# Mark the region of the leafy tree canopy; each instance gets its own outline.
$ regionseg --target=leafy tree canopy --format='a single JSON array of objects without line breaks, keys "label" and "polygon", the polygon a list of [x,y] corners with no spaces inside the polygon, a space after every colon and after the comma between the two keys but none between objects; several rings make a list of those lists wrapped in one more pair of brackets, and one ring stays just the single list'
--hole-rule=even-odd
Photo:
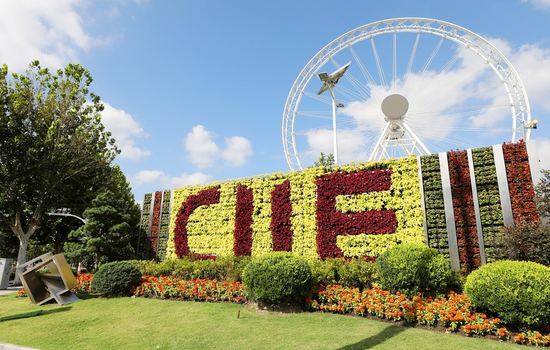
[{"label": "leafy tree canopy", "polygon": [[26,262],[26,249],[31,237],[39,226],[45,214],[53,208],[62,206],[76,198],[84,198],[97,190],[110,169],[111,163],[118,151],[114,140],[101,123],[100,112],[104,109],[99,97],[88,90],[92,80],[90,73],[80,65],[69,63],[65,68],[53,73],[41,66],[37,60],[30,64],[25,74],[9,73],[6,64],[0,70],[0,221],[18,237],[20,242],[18,264]]}]

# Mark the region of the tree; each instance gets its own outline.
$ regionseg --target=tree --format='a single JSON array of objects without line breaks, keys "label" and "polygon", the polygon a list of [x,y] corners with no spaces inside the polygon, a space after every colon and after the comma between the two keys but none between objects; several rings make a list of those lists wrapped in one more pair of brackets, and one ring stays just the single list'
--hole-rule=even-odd
[{"label": "tree", "polygon": [[100,115],[103,107],[98,96],[88,91],[92,80],[90,73],[79,64],[70,64],[53,74],[47,69],[42,69],[38,61],[33,61],[25,74],[8,74],[8,68],[5,64],[0,71],[0,218],[19,239],[18,264],[25,263],[29,241],[38,228],[47,212],[85,194],[96,191],[101,181],[109,171],[111,162],[119,152],[110,134],[104,130]]},{"label": "tree", "polygon": [[523,222],[504,228],[504,233],[497,242],[497,247],[496,254],[498,258],[503,259],[526,261],[533,261],[550,267],[550,227],[547,222],[550,217],[550,170],[542,170],[543,176],[535,187],[535,201],[537,205],[537,210],[542,219],[541,222]]},{"label": "tree", "polygon": [[547,220],[550,219],[550,169],[542,170],[543,176],[535,188],[535,201],[537,205],[537,208],[539,215]]},{"label": "tree", "polygon": [[[119,167],[115,165],[112,170],[109,185],[100,191],[87,209],[83,212],[83,216],[88,219],[87,223],[71,233],[68,239],[72,242],[68,244],[67,255],[72,259],[92,260],[94,264],[93,269],[97,269],[103,257],[110,261],[134,258],[137,239],[139,232],[139,224],[141,212],[139,206],[135,201],[128,182]],[[91,255],[94,259],[85,259]]]},{"label": "tree", "polygon": [[320,166],[327,167],[332,167],[335,163],[334,155],[332,154],[325,155],[323,152],[321,152],[319,157],[314,163],[314,167],[322,167]]}]

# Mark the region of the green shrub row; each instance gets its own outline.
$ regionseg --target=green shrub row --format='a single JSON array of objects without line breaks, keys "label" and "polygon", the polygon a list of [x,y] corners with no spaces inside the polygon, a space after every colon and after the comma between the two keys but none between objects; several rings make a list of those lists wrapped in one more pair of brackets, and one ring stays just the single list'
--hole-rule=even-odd
[{"label": "green shrub row", "polygon": [[202,260],[198,260],[186,258],[180,259],[168,259],[161,262],[147,261],[131,261],[140,270],[143,275],[161,276],[172,276],[188,280],[200,278],[203,279],[215,279],[225,281],[239,282],[242,281],[242,273],[245,267],[252,259],[249,257],[239,257],[230,256],[226,257],[219,257],[214,260],[210,259]]},{"label": "green shrub row", "polygon": [[[131,263],[139,269],[143,275],[162,276],[172,276],[185,279],[194,279],[198,278],[213,279],[236,282],[241,282],[244,269],[253,259],[250,257],[219,257],[214,260],[195,260],[186,258],[182,259],[169,259],[161,262],[132,260]],[[341,258],[336,259],[328,259],[324,261],[309,262],[311,269],[313,282],[317,284],[339,284],[345,286],[354,286],[362,288],[367,288],[372,286],[377,280],[378,275],[376,265],[371,262],[356,259],[348,260]]]},{"label": "green shrub row", "polygon": [[357,259],[347,260],[343,258],[332,258],[321,261],[317,261],[309,262],[311,267],[313,280],[315,284],[334,285],[340,285],[348,287],[357,287],[363,289],[372,287],[378,278],[378,270],[376,264],[372,262]]}]

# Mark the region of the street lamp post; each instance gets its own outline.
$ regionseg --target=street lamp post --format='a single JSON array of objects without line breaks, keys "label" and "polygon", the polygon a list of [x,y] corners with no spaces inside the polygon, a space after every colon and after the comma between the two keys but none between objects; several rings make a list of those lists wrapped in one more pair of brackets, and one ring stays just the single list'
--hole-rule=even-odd
[{"label": "street lamp post", "polygon": [[338,152],[337,133],[336,112],[336,108],[341,108],[345,106],[342,103],[338,103],[335,98],[334,89],[336,85],[340,79],[344,74],[349,66],[350,66],[351,62],[348,63],[329,75],[325,72],[323,72],[318,75],[323,84],[318,93],[319,95],[328,90],[331,96],[332,100],[333,131],[333,143],[334,155],[335,163],[338,164]]},{"label": "street lamp post", "polygon": [[69,208],[56,208],[58,209],[54,209],[52,212],[48,213],[48,215],[53,216],[75,217],[76,218],[83,222],[85,224],[87,224],[88,220],[88,219],[80,217],[76,215],[71,214]]}]

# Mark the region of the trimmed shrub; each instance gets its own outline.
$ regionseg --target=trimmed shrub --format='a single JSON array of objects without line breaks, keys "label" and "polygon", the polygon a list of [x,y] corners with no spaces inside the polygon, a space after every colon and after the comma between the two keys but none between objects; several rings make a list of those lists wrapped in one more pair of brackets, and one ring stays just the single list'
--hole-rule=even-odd
[{"label": "trimmed shrub", "polygon": [[337,284],[349,287],[370,288],[377,277],[377,268],[375,263],[359,259],[355,259],[347,260],[343,258],[328,258],[330,259],[311,261],[309,262],[312,270],[312,274],[313,282],[328,285]]},{"label": "trimmed shrub", "polygon": [[225,257],[220,257],[215,261],[221,265],[224,271],[224,276],[223,280],[227,281],[236,282],[241,282],[243,272],[247,265],[251,262],[252,258],[248,256],[242,256],[238,257],[234,256],[223,256]]},{"label": "trimmed shrub", "polygon": [[129,295],[132,287],[139,285],[142,274],[139,269],[130,262],[126,261],[118,261],[114,262],[103,264],[95,275],[92,281],[92,291],[107,296],[119,296]]},{"label": "trimmed shrub", "polygon": [[199,278],[204,279],[214,279],[235,282],[240,282],[242,279],[242,273],[246,265],[251,261],[251,257],[242,257],[229,256],[225,257],[219,257],[215,259],[190,259],[187,257],[180,259],[167,259],[157,263],[153,261],[137,262],[133,261],[144,275],[163,276],[172,276],[188,280]]},{"label": "trimmed shrub", "polygon": [[340,284],[340,276],[339,271],[341,266],[345,263],[345,259],[341,258],[328,258],[324,260],[319,260],[309,261],[311,269],[313,283],[318,284],[318,283],[326,285]]},{"label": "trimmed shrub", "polygon": [[377,279],[377,268],[375,263],[361,260],[357,259],[352,259],[341,266],[339,271],[340,279],[340,284],[344,286],[351,287],[358,287],[363,289],[372,287],[373,282]]},{"label": "trimmed shrub", "polygon": [[496,314],[504,323],[522,328],[545,326],[550,323],[550,268],[533,262],[508,261],[504,260],[488,264],[471,273],[467,278],[464,290],[473,306],[477,311]]},{"label": "trimmed shrub", "polygon": [[251,300],[257,302],[262,305],[303,305],[306,297],[311,288],[311,269],[306,261],[287,252],[274,252],[258,258],[249,263],[244,270],[242,279],[245,291]]},{"label": "trimmed shrub", "polygon": [[435,296],[447,294],[450,283],[456,280],[449,263],[444,256],[439,253],[434,249],[422,244],[416,244],[409,243],[398,245],[386,251],[377,259],[376,264],[378,265],[380,277],[380,287],[393,293],[398,292],[412,296],[418,294]]}]

